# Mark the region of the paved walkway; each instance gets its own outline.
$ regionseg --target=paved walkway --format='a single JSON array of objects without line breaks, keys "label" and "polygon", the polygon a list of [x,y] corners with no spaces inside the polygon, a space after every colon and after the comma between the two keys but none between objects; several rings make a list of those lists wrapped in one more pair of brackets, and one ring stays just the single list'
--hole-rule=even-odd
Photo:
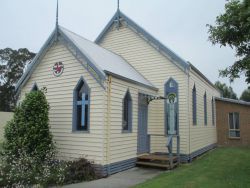
[{"label": "paved walkway", "polygon": [[156,176],[165,171],[161,170],[154,169],[140,168],[136,167],[131,169],[115,174],[110,176],[106,178],[101,179],[88,182],[78,183],[79,184],[74,184],[63,186],[63,188],[128,188],[135,185],[143,182]]}]

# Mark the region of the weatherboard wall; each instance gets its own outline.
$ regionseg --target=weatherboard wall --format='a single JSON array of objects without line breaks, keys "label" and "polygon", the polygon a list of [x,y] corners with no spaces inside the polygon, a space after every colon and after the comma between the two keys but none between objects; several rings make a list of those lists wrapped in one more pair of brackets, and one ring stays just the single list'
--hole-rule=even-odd
[{"label": "weatherboard wall", "polygon": [[[190,120],[189,118],[190,130],[190,153],[191,153],[209,145],[214,144],[217,142],[216,124],[216,111],[215,102],[214,105],[214,124],[213,126],[212,115],[212,98],[215,97],[219,97],[220,93],[212,86],[202,78],[194,71],[191,68],[190,72],[189,83],[189,114]],[[192,92],[194,85],[194,83],[196,88],[197,108],[197,123],[195,126],[193,123],[193,111]],[[204,116],[204,95],[206,91],[207,99],[207,125],[205,125]]]},{"label": "weatherboard wall", "polygon": [[[125,23],[122,23],[118,31],[114,24],[109,31],[105,34],[100,43],[101,46],[120,55],[138,71],[159,89],[158,95],[164,96],[164,84],[171,77],[177,81],[179,86],[179,120],[181,140],[181,153],[188,153],[189,134],[188,117],[188,101],[187,103],[188,83],[187,74],[182,70],[170,61],[170,59],[165,56],[159,51],[156,50],[142,35],[138,33]],[[148,132],[151,136],[151,152],[166,152],[166,138],[164,135],[164,100],[159,101],[154,101],[150,103],[148,113],[149,117],[148,122],[149,125]]]},{"label": "weatherboard wall", "polygon": [[[33,85],[36,81],[38,88],[46,87],[47,89],[46,97],[50,105],[49,117],[51,130],[59,150],[59,157],[70,159],[81,157],[85,157],[93,161],[98,164],[103,164],[104,152],[104,135],[103,131],[105,119],[106,102],[105,91],[98,83],[74,57],[62,42],[58,42],[51,47],[38,65],[28,81],[22,89],[21,92],[21,100],[23,100],[26,93],[30,92]],[[73,96],[73,90],[82,75],[90,89],[90,128],[89,133],[77,132],[72,132],[72,118]],[[62,75],[58,77],[53,76],[52,68],[55,63],[60,61],[64,63],[64,71]]]},{"label": "weatherboard wall", "polygon": [[[106,157],[106,164],[109,164],[130,159],[137,157],[137,139],[138,117],[138,95],[139,93],[155,95],[155,91],[146,88],[111,76],[110,80],[110,84],[108,84],[107,93],[107,97],[111,97],[106,100],[107,101],[106,124],[105,131],[106,137],[105,141]],[[126,132],[122,132],[122,120],[123,100],[125,95],[128,90],[130,91],[132,102],[132,131]]]}]

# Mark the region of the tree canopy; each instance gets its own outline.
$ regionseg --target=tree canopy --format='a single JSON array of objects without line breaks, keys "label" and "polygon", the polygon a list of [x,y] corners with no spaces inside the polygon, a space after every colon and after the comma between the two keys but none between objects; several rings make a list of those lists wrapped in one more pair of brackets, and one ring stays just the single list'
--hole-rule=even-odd
[{"label": "tree canopy", "polygon": [[25,67],[34,57],[35,53],[31,52],[27,49],[25,48],[21,48],[17,50],[14,50],[10,48],[6,48],[4,49],[0,49],[0,99],[1,97],[0,104],[0,111],[9,111],[13,110],[16,100],[14,88],[15,88],[15,85],[22,75]]},{"label": "tree canopy", "polygon": [[238,60],[232,65],[223,70],[220,70],[220,76],[227,77],[232,81],[236,78],[239,78],[243,73],[246,77],[246,81],[249,85],[250,81],[250,0],[229,0],[225,6],[225,13],[220,15],[216,18],[215,26],[208,25],[209,29],[209,40],[214,44],[219,44],[222,46],[229,46],[236,50],[236,55]]},{"label": "tree canopy", "polygon": [[245,101],[250,102],[250,89],[246,89],[246,91],[245,89],[241,95],[240,99]]},{"label": "tree canopy", "polygon": [[215,86],[221,91],[222,97],[226,98],[237,99],[238,99],[237,96],[237,95],[233,90],[231,86],[228,86],[224,83],[222,83],[218,81],[215,83]]}]

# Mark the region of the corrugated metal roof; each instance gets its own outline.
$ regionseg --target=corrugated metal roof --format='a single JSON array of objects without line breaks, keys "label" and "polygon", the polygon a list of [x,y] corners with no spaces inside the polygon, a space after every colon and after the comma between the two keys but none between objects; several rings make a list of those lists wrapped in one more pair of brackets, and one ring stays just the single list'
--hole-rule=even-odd
[{"label": "corrugated metal roof", "polygon": [[120,56],[116,54],[101,47],[93,42],[86,39],[81,36],[70,31],[60,26],[59,27],[60,31],[64,33],[78,48],[81,52],[85,54],[88,58],[97,68],[105,73],[109,74],[110,73],[114,75],[118,75],[119,77],[123,77],[127,79],[135,81],[144,85],[145,85],[156,88],[155,86],[146,79],[127,62]]}]

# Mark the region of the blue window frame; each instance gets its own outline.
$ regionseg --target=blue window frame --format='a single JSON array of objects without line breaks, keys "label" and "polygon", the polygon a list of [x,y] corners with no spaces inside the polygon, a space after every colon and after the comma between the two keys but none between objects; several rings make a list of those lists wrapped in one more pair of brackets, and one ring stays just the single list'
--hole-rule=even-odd
[{"label": "blue window frame", "polygon": [[214,99],[213,96],[211,101],[212,111],[212,124],[214,127],[215,123],[215,116],[214,112],[215,114],[214,107]]},{"label": "blue window frame", "polygon": [[169,78],[169,79],[165,84],[164,89],[165,87],[165,92],[164,96],[168,99],[165,100],[165,135],[178,135],[179,133],[179,119],[178,100],[179,102],[178,93],[178,84],[173,78]]},{"label": "blue window frame", "polygon": [[83,78],[84,77],[81,77],[76,86],[73,93],[73,131],[89,131],[89,123],[90,105],[90,90],[87,84]]},{"label": "blue window frame", "polygon": [[130,93],[129,90],[128,90],[125,95],[123,99],[123,103],[122,120],[122,132],[132,132],[132,98]]},{"label": "blue window frame", "polygon": [[204,98],[204,125],[207,125],[207,95],[205,91]]},{"label": "blue window frame", "polygon": [[37,83],[34,83],[32,87],[31,91],[38,91],[39,89],[37,85]]},{"label": "blue window frame", "polygon": [[196,90],[196,86],[194,85],[192,92],[192,102],[193,116],[193,125],[197,125],[197,99]]}]

